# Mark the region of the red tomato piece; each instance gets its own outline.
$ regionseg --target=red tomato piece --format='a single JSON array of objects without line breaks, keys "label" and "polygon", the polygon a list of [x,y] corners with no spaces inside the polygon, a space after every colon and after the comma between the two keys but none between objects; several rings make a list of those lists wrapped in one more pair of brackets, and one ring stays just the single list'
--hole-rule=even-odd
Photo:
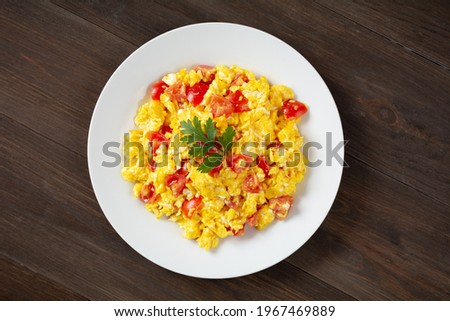
[{"label": "red tomato piece", "polygon": [[233,230],[231,230],[234,236],[240,236],[244,234],[245,230],[245,224],[241,229],[237,230],[231,229]]},{"label": "red tomato piece", "polygon": [[167,133],[172,133],[172,129],[171,127],[167,125],[163,125],[160,130],[160,131],[163,135]]},{"label": "red tomato piece", "polygon": [[182,161],[181,159],[181,164],[180,168],[176,171],[176,173],[186,176],[188,173],[187,168],[187,164],[189,160],[187,159],[183,159]]},{"label": "red tomato piece", "polygon": [[179,81],[174,84],[168,87],[166,91],[169,96],[171,100],[174,100],[180,103],[186,101],[186,88],[185,84],[181,81]]},{"label": "red tomato piece", "polygon": [[187,180],[185,176],[178,173],[173,173],[175,174],[169,174],[166,178],[166,184],[172,191],[174,196],[176,197],[180,195],[185,187]]},{"label": "red tomato piece", "polygon": [[260,167],[264,172],[267,177],[269,174],[270,169],[270,165],[266,162],[266,157],[264,156],[259,156],[258,159],[258,167]]},{"label": "red tomato piece", "polygon": [[266,148],[279,148],[284,145],[277,139],[277,140],[278,141],[272,142],[266,146],[268,147]]},{"label": "red tomato piece", "polygon": [[246,222],[249,226],[254,227],[256,225],[258,216],[258,212],[257,212],[252,215],[248,217],[247,216]]},{"label": "red tomato piece", "polygon": [[241,172],[249,166],[254,160],[252,157],[244,154],[233,154],[228,160],[228,165],[234,172],[239,173]]},{"label": "red tomato piece", "polygon": [[307,112],[308,109],[307,109],[306,105],[298,101],[294,100],[288,100],[283,103],[282,110],[283,114],[285,115],[286,119],[290,120],[293,119],[298,118]]},{"label": "red tomato piece", "polygon": [[233,201],[229,201],[225,200],[225,203],[229,208],[236,209],[234,210],[238,209],[240,204],[242,200],[242,196],[236,196],[238,197],[234,197]]},{"label": "red tomato piece", "polygon": [[145,203],[153,203],[156,199],[157,195],[155,191],[154,185],[150,183],[151,184],[147,184],[143,185],[140,194],[140,199]]},{"label": "red tomato piece", "polygon": [[293,203],[293,197],[291,196],[279,196],[281,197],[274,198],[269,200],[269,204],[273,207],[273,211],[275,215],[276,218],[280,220],[284,220],[288,214],[289,211]]},{"label": "red tomato piece", "polygon": [[164,143],[164,144],[168,144],[169,140],[162,134],[158,132],[148,132],[147,135],[148,140],[152,143],[153,156],[154,155],[156,155],[156,153],[160,146]]},{"label": "red tomato piece", "polygon": [[228,226],[229,227],[225,227],[227,231],[231,231],[234,236],[240,236],[244,234],[245,228],[245,223],[242,228],[238,230],[235,230]]},{"label": "red tomato piece", "polygon": [[147,134],[147,139],[148,137],[149,141],[157,140],[160,141],[164,141],[168,139],[165,136],[159,132],[149,131]]},{"label": "red tomato piece", "polygon": [[183,214],[186,218],[191,219],[195,213],[199,211],[203,206],[202,199],[201,195],[200,197],[195,197],[190,200],[186,200],[182,205],[182,210]]},{"label": "red tomato piece", "polygon": [[248,106],[248,99],[243,95],[241,91],[237,90],[236,92],[232,93],[230,93],[227,97],[233,106],[233,111],[237,113],[242,112],[248,111],[250,110]]},{"label": "red tomato piece", "polygon": [[213,177],[218,177],[219,174],[223,167],[223,164],[220,164],[220,165],[210,170],[208,174]]},{"label": "red tomato piece", "polygon": [[[215,141],[216,146],[217,144],[220,146],[216,147],[211,147],[207,152],[205,156],[207,156],[213,154],[219,153],[219,151],[218,147],[221,148],[221,147],[220,143],[216,142]],[[203,146],[204,144],[202,143],[198,143]],[[203,158],[199,161],[203,162]]]},{"label": "red tomato piece", "polygon": [[153,160],[149,160],[148,165],[149,169],[153,172],[157,171],[156,170],[157,165],[155,160],[151,159]]},{"label": "red tomato piece", "polygon": [[164,81],[160,80],[153,85],[151,91],[151,96],[153,100],[160,100],[160,96],[164,93],[165,89],[169,87]]},{"label": "red tomato piece", "polygon": [[215,153],[219,153],[219,149],[221,149],[224,147],[217,141],[215,141],[214,144],[214,146],[209,149],[206,155],[214,154]]},{"label": "red tomato piece", "polygon": [[209,85],[214,79],[215,77],[216,71],[214,67],[207,65],[199,65],[194,68],[195,71],[200,71],[202,75],[202,81]]},{"label": "red tomato piece", "polygon": [[215,95],[211,97],[210,104],[212,112],[213,117],[215,118],[219,117],[223,115],[226,115],[227,117],[233,113],[234,108],[231,102],[226,98],[221,96]]},{"label": "red tomato piece", "polygon": [[230,87],[233,86],[240,86],[244,83],[249,81],[248,77],[245,74],[237,73],[232,81],[230,85]]},{"label": "red tomato piece", "polygon": [[250,193],[257,193],[262,190],[262,186],[260,184],[256,175],[254,174],[249,174],[243,183],[242,189],[247,192]]},{"label": "red tomato piece", "polygon": [[202,101],[205,95],[209,88],[210,87],[206,84],[202,82],[196,84],[191,87],[188,87],[187,92],[187,100],[193,104],[195,106],[199,105]]}]

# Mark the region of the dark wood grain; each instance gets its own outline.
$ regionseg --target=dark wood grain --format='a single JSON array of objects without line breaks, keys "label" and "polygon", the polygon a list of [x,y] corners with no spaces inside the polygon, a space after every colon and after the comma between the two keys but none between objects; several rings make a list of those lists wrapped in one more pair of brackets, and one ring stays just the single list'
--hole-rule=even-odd
[{"label": "dark wood grain", "polygon": [[65,288],[49,279],[28,269],[26,266],[22,265],[3,257],[0,257],[0,300],[85,300],[87,299],[77,293]]},{"label": "dark wood grain", "polygon": [[405,48],[405,50],[414,52],[435,63],[440,65],[449,71],[450,67],[450,40],[450,6],[447,0],[417,1],[382,1],[382,3],[365,0],[348,1],[338,0],[327,1],[321,0],[315,0],[322,5],[389,39],[391,41]]},{"label": "dark wood grain", "polygon": [[[1,29],[9,31],[2,34],[3,49],[1,53],[2,61],[9,62],[2,67],[7,71],[2,72],[2,81],[10,84],[9,90],[1,94],[11,103],[5,104],[4,113],[37,130],[45,132],[47,136],[85,156],[86,154],[86,142],[90,118],[97,99],[104,85],[114,70],[136,47],[99,28],[94,27],[83,19],[73,15],[62,9],[47,2],[28,2],[18,1],[5,6],[1,12]],[[38,101],[29,101],[34,90],[42,93]],[[57,135],[49,134],[55,125],[62,131]],[[41,113],[40,117],[35,117],[31,110]],[[58,106],[52,105],[55,101],[59,102]],[[47,119],[52,119],[53,123],[49,123]],[[28,99],[28,104],[24,103]]]},{"label": "dark wood grain", "polygon": [[[432,42],[442,42],[448,35],[445,4],[434,3],[405,5],[399,13],[395,4],[325,2],[261,1],[256,4],[243,1],[134,1],[130,2],[102,1],[56,1],[52,2],[4,1],[0,9],[1,61],[0,85],[1,111],[1,174],[0,277],[2,299],[185,300],[285,300],[450,299],[449,214],[448,128],[450,128],[448,55]],[[338,105],[346,138],[351,140],[346,151],[349,167],[344,170],[343,182],[332,210],[323,225],[307,244],[286,260],[269,269],[246,277],[224,280],[208,280],[186,277],[163,269],[137,254],[114,231],[99,208],[90,185],[86,156],[86,141],[90,118],[101,88],[121,61],[140,45],[161,33],[182,25],[204,21],[227,21],[247,24],[269,32],[289,43],[311,61],[327,82]],[[431,12],[430,17],[423,17],[424,10]],[[413,36],[422,32],[423,39]]]}]

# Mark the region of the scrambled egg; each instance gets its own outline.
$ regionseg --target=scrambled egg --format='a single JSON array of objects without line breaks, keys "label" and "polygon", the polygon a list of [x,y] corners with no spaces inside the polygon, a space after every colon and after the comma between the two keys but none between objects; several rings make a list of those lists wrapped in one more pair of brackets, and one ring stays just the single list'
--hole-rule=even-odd
[{"label": "scrambled egg", "polygon": [[[139,107],[135,120],[137,129],[130,131],[127,142],[124,146],[125,165],[122,170],[123,179],[134,183],[133,194],[144,202],[146,208],[158,218],[165,216],[184,229],[184,236],[188,239],[195,239],[199,246],[207,250],[217,247],[220,238],[243,235],[246,228],[264,229],[276,219],[284,219],[290,209],[297,183],[301,181],[305,173],[304,159],[300,152],[302,139],[295,124],[301,117],[287,117],[284,109],[287,101],[294,101],[294,92],[284,85],[270,85],[265,77],[256,78],[252,72],[236,66],[230,67],[219,65],[215,67],[199,66],[191,70],[184,69],[163,77],[158,91],[157,84],[151,90],[152,97]],[[233,139],[232,155],[248,154],[254,160],[253,164],[233,163],[229,154],[215,174],[201,172],[196,169],[198,161],[181,161],[191,159],[187,147],[178,140],[182,136],[180,122],[191,120],[196,116],[203,124],[211,117],[220,135],[230,124],[236,132]],[[237,104],[243,105],[221,115],[217,108],[224,107],[213,102],[219,97],[229,97],[239,91],[242,96]],[[189,89],[200,83],[206,84],[207,91],[203,93],[189,93]],[[168,182],[175,173],[180,173],[176,182]],[[264,161],[259,162],[265,154]]]}]

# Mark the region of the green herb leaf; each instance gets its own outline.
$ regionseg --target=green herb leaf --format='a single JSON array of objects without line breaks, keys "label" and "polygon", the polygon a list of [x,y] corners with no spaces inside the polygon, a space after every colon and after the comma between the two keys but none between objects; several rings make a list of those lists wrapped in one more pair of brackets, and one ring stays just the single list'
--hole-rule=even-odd
[{"label": "green herb leaf", "polygon": [[181,142],[193,143],[194,142],[194,138],[193,135],[184,135],[186,136],[182,136],[180,139]]},{"label": "green herb leaf", "polygon": [[[204,125],[205,132],[204,132],[200,121],[198,117],[194,117],[193,120],[181,121],[181,133],[185,135],[181,137],[181,142],[186,142],[189,146],[189,155],[192,157],[202,159],[202,164],[196,169],[205,174],[222,163],[223,159],[231,149],[232,145],[232,140],[235,134],[235,131],[232,126],[228,126],[222,136],[216,138],[217,130],[212,119],[208,118]],[[217,152],[210,153],[213,147],[217,148]],[[216,139],[220,144],[218,149],[216,145]]]},{"label": "green herb leaf", "polygon": [[235,134],[235,131],[233,127],[232,126],[228,126],[222,136],[218,137],[218,141],[222,146],[222,147],[224,150],[224,154],[226,154],[231,150],[232,146],[232,140]]},{"label": "green herb leaf", "polygon": [[181,121],[180,123],[182,130],[181,128],[181,133],[187,135],[192,137],[187,140],[189,142],[199,141],[200,142],[208,142],[208,138],[203,132],[201,124],[199,118],[195,116],[191,122],[191,120],[185,121]]},{"label": "green herb leaf", "polygon": [[215,127],[212,119],[210,118],[206,121],[205,125],[205,129],[206,135],[210,141],[214,141],[216,137],[216,133],[217,131]]},{"label": "green herb leaf", "polygon": [[197,158],[203,158],[214,145],[214,141],[203,144],[195,143],[191,145],[189,151],[189,155],[190,155]]}]

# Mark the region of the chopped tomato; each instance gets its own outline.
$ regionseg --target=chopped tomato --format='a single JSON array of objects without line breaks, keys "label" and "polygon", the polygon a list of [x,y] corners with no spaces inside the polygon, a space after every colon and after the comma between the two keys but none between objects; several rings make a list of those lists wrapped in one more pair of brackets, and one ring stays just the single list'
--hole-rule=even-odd
[{"label": "chopped tomato", "polygon": [[256,225],[258,216],[258,212],[257,212],[252,215],[248,217],[247,216],[246,222],[249,226],[254,227]]},{"label": "chopped tomato", "polygon": [[228,201],[226,200],[225,202],[228,207],[236,210],[237,209],[238,209],[240,204],[242,200],[242,196],[237,196],[233,198],[233,201]]},{"label": "chopped tomato", "polygon": [[227,117],[233,113],[234,108],[232,103],[226,98],[221,96],[215,95],[211,97],[210,104],[212,112],[213,117],[215,118],[219,117],[223,115],[226,115]]},{"label": "chopped tomato", "polygon": [[169,174],[166,178],[166,184],[172,191],[174,196],[176,197],[180,195],[185,187],[187,180],[187,178],[183,175],[179,173],[175,173],[173,174]]},{"label": "chopped tomato", "polygon": [[147,135],[148,140],[152,143],[153,156],[154,155],[156,155],[157,150],[158,150],[162,143],[163,144],[168,144],[169,140],[162,134],[158,132],[148,132]]},{"label": "chopped tomato", "polygon": [[195,213],[201,209],[203,205],[202,201],[202,197],[201,196],[199,197],[195,197],[190,200],[186,200],[182,205],[182,210],[183,214],[186,218],[191,219]]},{"label": "chopped tomato", "polygon": [[254,174],[249,174],[246,178],[243,184],[242,189],[247,192],[250,193],[257,193],[262,190],[262,186],[260,184],[256,175]]},{"label": "chopped tomato", "polygon": [[159,132],[151,131],[150,130],[147,134],[147,137],[149,140],[150,141],[156,140],[161,141],[167,141],[167,139],[164,135]]},{"label": "chopped tomato", "polygon": [[193,104],[195,106],[199,105],[202,101],[205,95],[209,88],[210,87],[206,84],[202,82],[196,84],[191,87],[188,87],[187,92],[187,100]]},{"label": "chopped tomato", "polygon": [[306,105],[298,101],[294,100],[291,99],[284,102],[282,107],[282,111],[286,118],[286,119],[290,120],[293,119],[298,118],[307,112],[307,108]]},{"label": "chopped tomato", "polygon": [[180,103],[186,101],[186,89],[185,84],[181,81],[179,81],[174,84],[168,87],[166,91],[169,96],[171,100],[174,100]]},{"label": "chopped tomato", "polygon": [[231,83],[230,86],[240,86],[244,83],[249,81],[248,77],[244,74],[240,73],[237,73]]},{"label": "chopped tomato", "polygon": [[157,165],[155,160],[151,159],[153,160],[149,160],[148,165],[149,169],[153,172],[157,171],[156,170]]},{"label": "chopped tomato", "polygon": [[233,154],[228,160],[228,165],[234,172],[239,173],[241,172],[249,166],[254,160],[252,157],[244,154]]},{"label": "chopped tomato", "polygon": [[209,85],[214,79],[215,77],[216,72],[215,68],[208,65],[199,65],[194,68],[195,71],[200,71],[202,75],[202,81]]},{"label": "chopped tomato", "polygon": [[219,174],[223,167],[223,164],[220,164],[220,165],[214,168],[209,171],[209,175],[213,177],[218,177]]},{"label": "chopped tomato", "polygon": [[160,80],[153,85],[151,91],[151,96],[153,100],[160,100],[160,96],[164,93],[165,89],[169,87],[164,81]]},{"label": "chopped tomato", "polygon": [[142,186],[140,194],[140,199],[145,203],[152,203],[156,200],[157,194],[155,193],[155,189],[153,184],[149,183],[151,184],[146,184]]},{"label": "chopped tomato", "polygon": [[291,196],[280,196],[280,197],[269,199],[269,203],[273,209],[274,214],[277,219],[281,220],[285,219],[292,205],[293,201],[293,197]]},{"label": "chopped tomato", "polygon": [[234,236],[240,236],[244,234],[245,230],[245,224],[241,229],[237,230],[231,229],[233,230],[231,230]]},{"label": "chopped tomato", "polygon": [[172,129],[171,127],[167,125],[163,125],[160,129],[160,131],[163,135],[167,133],[167,132],[172,133]]},{"label": "chopped tomato", "polygon": [[242,228],[238,230],[233,229],[230,227],[229,226],[225,227],[227,231],[231,231],[234,236],[240,236],[244,234],[245,228],[245,223]]},{"label": "chopped tomato", "polygon": [[[215,154],[219,153],[219,149],[216,147],[211,147],[206,153],[203,158],[196,158],[196,162],[197,160],[198,164],[202,164],[204,161],[205,157],[211,155],[211,154]],[[219,164],[219,165],[213,168],[209,171],[209,173],[218,167],[222,165],[223,164]],[[198,146],[204,146],[205,144],[200,142],[199,144],[198,142]],[[216,158],[215,156],[214,159]],[[215,175],[214,177],[216,177]],[[209,169],[209,166],[208,167]]]},{"label": "chopped tomato", "polygon": [[212,147],[208,150],[207,155],[217,153],[219,152],[218,148],[222,148],[222,147],[216,140],[214,143],[214,147]]},{"label": "chopped tomato", "polygon": [[236,92],[232,93],[230,93],[227,97],[233,106],[233,111],[237,113],[242,112],[248,111],[250,110],[248,106],[248,99],[243,95],[241,91],[237,90]]},{"label": "chopped tomato", "polygon": [[264,156],[259,156],[258,159],[258,167],[260,167],[264,172],[267,177],[269,174],[270,169],[270,165],[266,162],[266,157]]},{"label": "chopped tomato", "polygon": [[[217,148],[222,148],[220,144],[221,143],[215,142],[215,146],[214,146],[210,148],[209,149],[205,155],[206,156],[213,154],[219,153],[219,149]],[[200,143],[201,146],[204,146],[204,143]],[[201,159],[201,162],[203,162],[203,159]]]},{"label": "chopped tomato", "polygon": [[181,159],[181,164],[180,168],[176,171],[176,173],[186,176],[188,173],[187,168],[187,164],[189,160],[187,159],[183,159],[182,161]]},{"label": "chopped tomato", "polygon": [[279,148],[283,145],[277,138],[277,141],[269,143],[267,146],[267,148]]}]

